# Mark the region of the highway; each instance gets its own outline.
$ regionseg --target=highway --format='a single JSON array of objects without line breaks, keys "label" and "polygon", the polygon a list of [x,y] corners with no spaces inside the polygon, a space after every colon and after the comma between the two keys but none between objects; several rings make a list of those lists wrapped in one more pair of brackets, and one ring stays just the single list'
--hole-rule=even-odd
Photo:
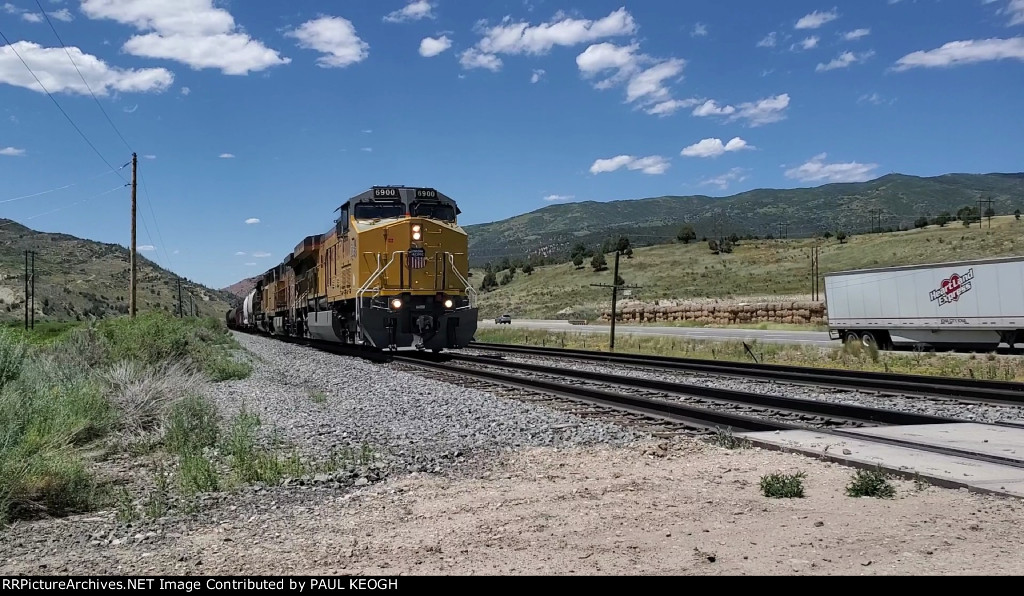
[{"label": "highway", "polygon": [[[828,332],[761,330],[753,329],[638,326],[616,324],[616,337],[624,335],[670,337],[700,340],[725,341],[756,341],[764,343],[797,344],[838,347],[841,342],[829,340]],[[480,321],[478,325],[480,329],[520,329],[543,330],[558,332],[571,332],[609,334],[610,325],[574,325],[565,321],[547,320],[521,320],[513,319],[511,324],[496,325],[492,319]]]}]

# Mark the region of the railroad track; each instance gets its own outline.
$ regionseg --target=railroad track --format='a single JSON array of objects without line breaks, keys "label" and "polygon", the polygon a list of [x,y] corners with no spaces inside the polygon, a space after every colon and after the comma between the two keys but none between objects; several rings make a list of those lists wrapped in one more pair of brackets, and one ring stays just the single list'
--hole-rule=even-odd
[{"label": "railroad track", "polygon": [[933,398],[937,397],[966,401],[1019,406],[1024,405],[1024,383],[857,371],[736,362],[717,362],[708,360],[599,352],[586,350],[484,343],[473,342],[469,347],[492,352],[610,363],[644,368],[782,382],[820,387],[855,390],[897,395],[906,395]]}]

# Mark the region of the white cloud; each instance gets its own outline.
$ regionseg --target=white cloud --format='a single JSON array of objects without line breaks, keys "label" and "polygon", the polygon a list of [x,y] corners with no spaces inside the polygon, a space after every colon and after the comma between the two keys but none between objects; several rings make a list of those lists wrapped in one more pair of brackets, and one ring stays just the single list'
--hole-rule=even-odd
[{"label": "white cloud", "polygon": [[478,23],[478,29],[483,37],[474,47],[463,52],[460,62],[464,68],[484,68],[494,71],[499,71],[503,63],[498,54],[519,55],[544,55],[556,46],[570,47],[599,39],[633,34],[637,27],[632,15],[622,7],[603,18],[596,20],[570,18],[559,12],[550,22],[532,25],[526,22],[515,22],[509,17],[505,17],[500,24],[490,27],[484,22]]},{"label": "white cloud", "polygon": [[503,64],[500,58],[494,55],[482,53],[473,47],[464,51],[460,56],[460,63],[464,69],[482,68],[496,72],[500,70]]},{"label": "white cloud", "polygon": [[786,118],[785,112],[790,102],[790,96],[786,93],[752,102],[742,103],[735,107],[731,105],[720,106],[711,99],[694,109],[693,115],[698,117],[717,116],[727,116],[727,122],[739,120],[745,120],[750,127],[756,127],[780,121]]},{"label": "white cloud", "polygon": [[243,251],[239,251],[235,253],[235,256],[246,256],[247,254],[247,253]]},{"label": "white cloud", "polygon": [[827,63],[819,63],[816,67],[816,72],[823,72],[842,68],[846,68],[858,62],[863,62],[873,56],[875,52],[871,51],[855,54],[848,51],[842,53],[836,58]]},{"label": "white cloud", "polygon": [[866,36],[870,34],[870,29],[866,28],[862,28],[853,30],[843,34],[843,38],[848,41],[856,40]]},{"label": "white cloud", "polygon": [[775,47],[777,43],[777,32],[771,32],[768,34],[758,42],[757,47],[769,47],[767,48]]},{"label": "white cloud", "polygon": [[637,26],[632,16],[624,8],[620,8],[599,20],[575,19],[558,15],[550,22],[532,26],[525,22],[513,22],[507,16],[500,24],[484,30],[484,36],[477,45],[481,52],[489,54],[524,54],[539,55],[547,53],[555,46],[571,47],[583,43],[603,38],[628,35],[636,32]]},{"label": "white cloud", "polygon": [[1011,15],[1010,25],[1017,25],[1024,24],[1024,0],[1011,0],[1005,11]]},{"label": "white cloud", "polygon": [[727,189],[732,182],[741,182],[747,179],[746,170],[742,168],[737,167],[732,169],[728,172],[719,176],[703,180],[699,183],[702,185],[713,185],[718,187],[722,190]]},{"label": "white cloud", "polygon": [[383,22],[390,22],[394,23],[420,20],[424,18],[435,18],[432,12],[432,6],[430,2],[426,0],[413,0],[401,9],[391,12],[383,18]]},{"label": "white cloud", "polygon": [[145,159],[154,160],[158,157],[157,156],[153,154],[148,154],[143,156]]},{"label": "white cloud", "polygon": [[591,166],[590,170],[591,174],[607,173],[616,171],[624,167],[630,170],[636,171],[638,170],[646,174],[655,175],[662,174],[666,172],[670,165],[669,161],[665,158],[660,156],[636,157],[628,155],[621,155],[607,159],[598,159]]},{"label": "white cloud", "polygon": [[223,153],[219,155],[219,158],[224,159],[231,159],[235,158],[235,155],[230,153]]},{"label": "white cloud", "polygon": [[271,256],[271,253],[263,252],[255,252],[251,255],[255,258],[266,258]]},{"label": "white cloud", "polygon": [[340,68],[363,61],[369,56],[369,45],[359,38],[351,21],[341,17],[322,17],[305,23],[284,35],[298,39],[299,47],[315,50],[325,54],[316,60],[321,68]]},{"label": "white cloud", "polygon": [[892,69],[896,71],[903,71],[913,68],[935,68],[948,67],[967,64],[1008,59],[1024,60],[1024,36],[1007,39],[990,39],[948,42],[939,48],[928,51],[917,51],[900,58]]},{"label": "white cloud", "polygon": [[695,108],[693,115],[698,117],[717,116],[726,116],[732,114],[736,111],[736,108],[730,105],[720,106],[713,100],[707,100]]},{"label": "white cloud", "polygon": [[73,16],[67,8],[62,8],[47,14],[52,17],[58,20],[65,22],[70,22],[73,20]]},{"label": "white cloud", "polygon": [[[875,105],[880,105],[886,102],[885,98],[884,98],[876,92],[869,94],[864,94],[858,98],[858,103],[871,103]],[[896,100],[889,100],[890,105]]]},{"label": "white cloud", "polygon": [[180,90],[180,94],[187,96],[191,93],[191,89],[187,86],[183,86]]},{"label": "white cloud", "polygon": [[216,68],[229,75],[245,75],[252,71],[261,71],[273,66],[287,64],[292,61],[241,31],[228,11],[214,7],[213,0],[81,0],[81,10],[89,19],[107,19],[130,25],[145,33],[130,38],[123,46],[123,51],[141,57],[173,60],[186,64],[194,69]]},{"label": "white cloud", "polygon": [[361,131],[365,134],[370,134],[373,132],[372,129],[365,129]]},{"label": "white cloud", "polygon": [[794,28],[797,29],[816,29],[824,25],[837,19],[838,15],[836,8],[826,12],[815,11],[805,16],[798,20]]},{"label": "white cloud", "polygon": [[690,100],[674,100],[666,86],[667,80],[679,78],[687,62],[683,59],[673,58],[659,61],[648,56],[638,53],[639,47],[636,43],[623,47],[606,41],[590,46],[576,58],[577,66],[585,78],[594,78],[599,74],[609,70],[615,70],[614,74],[595,83],[595,88],[603,90],[625,82],[626,89],[626,103],[636,103],[649,114],[664,116],[670,114],[684,106],[693,105]]},{"label": "white cloud", "polygon": [[374,150],[370,147],[364,147],[360,149],[362,150],[361,151],[367,152],[371,152]]},{"label": "white cloud", "polygon": [[680,109],[690,108],[702,102],[700,99],[691,98],[683,100],[672,99],[657,103],[647,109],[646,112],[651,115],[666,116],[670,115]]},{"label": "white cloud", "polygon": [[148,252],[155,251],[155,246],[151,245],[139,245],[138,247],[137,245],[137,250],[141,252]]},{"label": "white cloud", "polygon": [[691,32],[691,36],[696,37],[702,37],[708,35],[707,25],[703,23],[695,23]]},{"label": "white cloud", "polygon": [[[68,46],[66,54],[64,48],[45,48],[29,41],[18,41],[9,46],[0,47],[0,82],[37,91],[44,92],[33,76],[24,66],[15,51],[29,64],[47,90],[53,93],[74,93],[88,95],[90,86],[95,94],[105,97],[110,91],[131,92],[163,92],[173,83],[174,75],[164,68],[124,69],[110,66],[95,56],[83,53],[79,48]],[[87,86],[82,80],[83,76],[91,83]],[[74,65],[68,58],[69,53],[74,60]],[[75,64],[81,72],[76,71]]]},{"label": "white cloud", "polygon": [[244,264],[247,266],[257,266],[257,263],[253,262],[249,262]]},{"label": "white cloud", "polygon": [[172,251],[172,254],[176,255],[179,254],[180,251],[176,249],[177,250]]},{"label": "white cloud", "polygon": [[138,104],[135,104],[135,105],[129,108],[130,107],[125,107],[124,106],[123,111],[127,113],[134,113],[138,108]]},{"label": "white cloud", "polygon": [[432,38],[428,37],[421,40],[419,51],[420,55],[424,57],[433,57],[438,55],[449,49],[453,43],[447,36],[442,36],[438,38]]},{"label": "white cloud", "polygon": [[824,181],[832,183],[843,182],[862,182],[870,179],[874,176],[873,170],[877,169],[878,164],[864,164],[856,162],[838,163],[825,163],[828,154],[822,153],[800,166],[786,170],[785,175],[786,177],[804,182],[817,182]]},{"label": "white cloud", "polygon": [[546,71],[542,69],[534,69],[531,77],[530,82],[535,84],[535,83],[539,82],[542,77],[546,74]]},{"label": "white cloud", "polygon": [[791,47],[794,49],[799,46],[804,50],[808,50],[817,47],[820,40],[819,36],[811,36],[804,39],[797,44],[795,44]]},{"label": "white cloud", "polygon": [[713,158],[720,156],[727,152],[733,152],[751,149],[756,149],[740,137],[736,137],[725,143],[719,138],[707,138],[685,148],[681,152],[682,156],[690,157]]},{"label": "white cloud", "polygon": [[0,156],[22,156],[26,153],[25,149],[18,148],[12,147],[4,147],[0,149]]},{"label": "white cloud", "polygon": [[20,8],[10,3],[6,3],[2,5],[3,11],[9,14],[18,15],[24,20],[29,22],[38,23],[43,21],[42,16],[35,12]]},{"label": "white cloud", "polygon": [[544,200],[550,202],[565,201],[574,199],[576,197],[573,195],[561,195],[553,194],[545,197],[544,196]]},{"label": "white cloud", "polygon": [[245,220],[245,223],[249,225],[258,224],[259,224],[261,220],[257,218],[250,218]]}]

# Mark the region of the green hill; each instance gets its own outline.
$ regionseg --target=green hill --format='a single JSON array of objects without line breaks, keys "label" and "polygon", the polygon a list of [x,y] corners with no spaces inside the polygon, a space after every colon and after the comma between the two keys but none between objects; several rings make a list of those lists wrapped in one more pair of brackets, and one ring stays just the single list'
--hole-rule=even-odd
[{"label": "green hill", "polygon": [[[129,251],[125,247],[78,238],[70,235],[39,232],[12,221],[0,219],[0,321],[24,320],[24,250],[36,251],[35,321],[55,321],[80,320],[93,316],[100,318],[127,313],[129,294]],[[139,254],[137,269],[138,279],[137,296],[139,313],[159,310],[176,313],[178,295],[177,276]],[[180,285],[187,313],[191,308],[190,293],[194,298],[196,310],[203,316],[221,316],[236,299],[230,294],[182,279]]]},{"label": "green hill", "polygon": [[976,206],[979,199],[990,199],[997,214],[1008,214],[1024,206],[1024,173],[1011,174],[950,174],[929,178],[892,174],[864,183],[830,184],[814,188],[754,190],[723,198],[700,196],[675,196],[607,202],[587,202],[552,205],[533,212],[497,222],[467,226],[471,261],[475,265],[498,261],[503,257],[524,257],[530,255],[565,257],[576,242],[583,242],[595,248],[608,237],[620,234],[629,235],[635,245],[657,244],[672,240],[684,222],[693,225],[698,237],[780,235],[780,231],[790,238],[809,237],[820,232],[841,230],[853,234],[870,231],[879,224],[878,210],[882,210],[881,228],[911,228],[920,216],[935,216],[944,211],[954,213],[963,206]]}]

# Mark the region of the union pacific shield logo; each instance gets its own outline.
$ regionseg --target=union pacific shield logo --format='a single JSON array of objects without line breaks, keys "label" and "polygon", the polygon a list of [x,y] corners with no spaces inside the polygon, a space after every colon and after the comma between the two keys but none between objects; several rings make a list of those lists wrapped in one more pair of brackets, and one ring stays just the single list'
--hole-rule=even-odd
[{"label": "union pacific shield logo", "polygon": [[426,265],[426,261],[425,250],[422,248],[411,248],[408,254],[408,265],[410,269],[423,269]]},{"label": "union pacific shield logo", "polygon": [[961,296],[972,289],[972,283],[974,275],[973,269],[969,269],[968,271],[962,274],[954,273],[948,278],[941,281],[939,288],[930,292],[929,296],[931,301],[938,301],[939,305],[950,304],[958,301]]}]

